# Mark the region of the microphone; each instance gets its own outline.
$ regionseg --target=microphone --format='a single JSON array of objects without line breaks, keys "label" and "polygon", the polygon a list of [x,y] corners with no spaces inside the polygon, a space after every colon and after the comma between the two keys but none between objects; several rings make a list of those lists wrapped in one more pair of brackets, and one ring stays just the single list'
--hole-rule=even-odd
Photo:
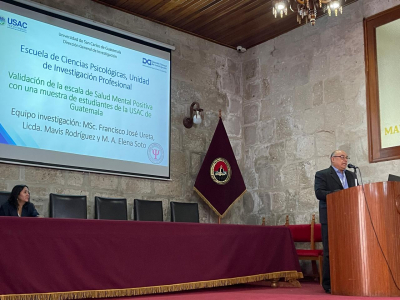
[{"label": "microphone", "polygon": [[354,169],[355,181],[355,186],[359,185],[358,184],[357,174],[356,169],[359,169],[360,170],[358,167],[352,164],[348,164],[348,168],[350,168]]},{"label": "microphone", "polygon": [[358,169],[358,167],[352,164],[348,164],[348,168]]}]

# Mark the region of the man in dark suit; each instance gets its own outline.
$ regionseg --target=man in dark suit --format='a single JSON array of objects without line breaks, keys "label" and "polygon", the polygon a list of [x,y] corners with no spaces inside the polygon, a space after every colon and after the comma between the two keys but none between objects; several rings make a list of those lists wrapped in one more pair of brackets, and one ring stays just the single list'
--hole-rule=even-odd
[{"label": "man in dark suit", "polygon": [[346,170],[347,164],[349,158],[345,152],[341,150],[336,150],[330,155],[331,165],[329,168],[319,171],[315,175],[315,185],[314,187],[316,196],[319,201],[319,216],[321,225],[323,249],[323,263],[322,286],[327,293],[331,293],[330,278],[329,251],[328,236],[328,230],[327,209],[326,196],[331,193],[357,185],[356,184],[356,178],[353,172]]}]

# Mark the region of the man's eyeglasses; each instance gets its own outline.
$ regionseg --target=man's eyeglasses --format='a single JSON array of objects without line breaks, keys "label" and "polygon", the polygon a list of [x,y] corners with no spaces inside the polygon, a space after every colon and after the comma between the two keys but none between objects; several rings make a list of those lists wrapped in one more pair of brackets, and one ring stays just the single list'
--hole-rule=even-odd
[{"label": "man's eyeglasses", "polygon": [[342,155],[340,156],[332,156],[334,157],[338,157],[342,159],[342,160],[347,159],[345,160],[350,160],[350,158],[351,157]]}]

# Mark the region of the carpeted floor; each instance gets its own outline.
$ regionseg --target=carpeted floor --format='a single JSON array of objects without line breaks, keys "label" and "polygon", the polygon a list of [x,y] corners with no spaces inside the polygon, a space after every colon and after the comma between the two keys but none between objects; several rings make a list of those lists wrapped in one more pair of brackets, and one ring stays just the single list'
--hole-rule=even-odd
[{"label": "carpeted floor", "polygon": [[[182,300],[186,299],[195,300],[259,300],[263,299],[292,300],[298,300],[319,299],[324,300],[328,299],[339,300],[358,300],[395,299],[394,297],[390,298],[380,297],[362,297],[338,296],[326,294],[317,282],[301,282],[302,288],[296,288],[286,287],[274,288],[256,285],[237,285],[233,286],[198,290],[173,293],[153,295],[138,296],[134,297],[113,298],[113,300]],[[107,298],[103,300],[111,300]]]}]

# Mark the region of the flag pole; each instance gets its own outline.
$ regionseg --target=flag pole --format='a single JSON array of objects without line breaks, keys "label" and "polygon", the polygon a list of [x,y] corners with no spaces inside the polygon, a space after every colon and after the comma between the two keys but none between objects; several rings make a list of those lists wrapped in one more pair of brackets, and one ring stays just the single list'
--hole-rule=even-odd
[{"label": "flag pole", "polygon": [[[221,109],[219,109],[219,119],[223,118],[222,117]],[[221,216],[218,216],[218,224],[221,224]]]},{"label": "flag pole", "polygon": [[246,187],[235,156],[222,120],[222,110],[219,108],[219,120],[212,139],[209,148],[198,173],[193,189],[198,195],[217,215],[218,219],[218,224],[222,224],[221,220],[236,201],[238,201],[246,191]]},{"label": "flag pole", "polygon": [[[219,119],[223,118],[222,117],[221,109],[219,109]],[[218,224],[221,224],[221,216],[218,216]]]}]

